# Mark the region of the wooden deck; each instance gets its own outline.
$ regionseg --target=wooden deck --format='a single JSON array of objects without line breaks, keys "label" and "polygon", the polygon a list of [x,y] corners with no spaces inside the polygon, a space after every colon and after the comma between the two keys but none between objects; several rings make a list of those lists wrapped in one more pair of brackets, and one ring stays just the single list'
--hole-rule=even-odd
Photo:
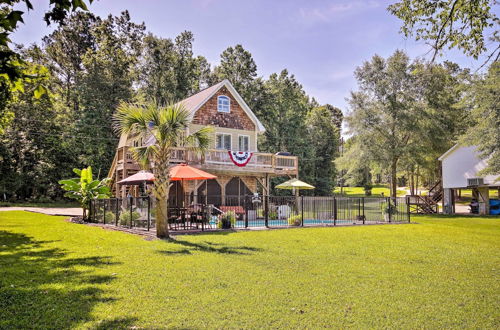
[{"label": "wooden deck", "polygon": [[[298,157],[294,156],[284,156],[267,153],[255,152],[247,165],[243,167],[236,166],[231,160],[227,150],[210,149],[202,158],[192,152],[183,148],[175,148],[170,162],[177,164],[186,163],[212,173],[240,174],[249,175],[259,174],[282,175],[297,175],[298,171]],[[118,150],[116,161],[116,167],[111,171],[120,170],[125,170],[137,171],[141,168],[133,159],[129,147],[123,147]]]}]

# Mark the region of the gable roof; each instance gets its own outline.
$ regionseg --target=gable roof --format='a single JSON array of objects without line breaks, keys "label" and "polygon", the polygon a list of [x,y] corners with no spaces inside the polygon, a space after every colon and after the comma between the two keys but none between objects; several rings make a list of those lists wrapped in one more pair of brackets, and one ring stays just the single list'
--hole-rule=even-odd
[{"label": "gable roof", "polygon": [[443,154],[437,159],[440,161],[441,161],[446,158],[457,149],[461,146],[458,143],[456,144]]},{"label": "gable roof", "polygon": [[205,89],[179,102],[184,105],[191,114],[191,120],[193,117],[197,110],[204,104],[218,91],[223,87],[226,87],[236,100],[255,125],[259,133],[265,132],[265,129],[263,125],[258,119],[239,94],[229,81],[226,79],[218,83]]}]

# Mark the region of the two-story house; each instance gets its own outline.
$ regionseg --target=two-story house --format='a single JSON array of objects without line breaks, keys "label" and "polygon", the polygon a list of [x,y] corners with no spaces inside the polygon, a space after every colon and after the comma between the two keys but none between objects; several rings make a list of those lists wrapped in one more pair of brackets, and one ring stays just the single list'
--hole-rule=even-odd
[{"label": "two-story house", "polygon": [[[186,133],[194,132],[207,125],[214,127],[214,134],[211,147],[204,157],[200,158],[183,148],[176,148],[171,161],[176,164],[185,163],[216,175],[217,179],[209,180],[205,185],[203,181],[185,182],[173,182],[174,186],[171,190],[181,194],[206,195],[211,196],[211,203],[222,205],[225,196],[241,196],[251,194],[260,190],[263,194],[267,194],[269,190],[269,179],[274,176],[284,176],[295,177],[298,172],[298,161],[297,157],[258,152],[258,135],[264,133],[266,129],[227,79],[181,101],[180,101],[191,114],[191,120]],[[117,185],[117,182],[133,174],[140,170],[139,166],[132,158],[129,148],[144,143],[131,136],[124,135],[120,139],[113,163],[110,169],[109,176],[112,180],[113,190],[117,197],[124,197],[128,194],[130,187]],[[251,158],[245,166],[238,166],[233,159],[228,151],[246,151],[251,153]]]}]

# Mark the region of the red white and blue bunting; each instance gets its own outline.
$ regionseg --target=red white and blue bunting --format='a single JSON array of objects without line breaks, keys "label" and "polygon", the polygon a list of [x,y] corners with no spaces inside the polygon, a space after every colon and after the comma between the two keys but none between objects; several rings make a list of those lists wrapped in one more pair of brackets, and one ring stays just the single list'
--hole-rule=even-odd
[{"label": "red white and blue bunting", "polygon": [[247,165],[251,158],[253,154],[254,153],[250,152],[232,151],[228,150],[229,155],[234,164],[240,167],[243,167]]}]

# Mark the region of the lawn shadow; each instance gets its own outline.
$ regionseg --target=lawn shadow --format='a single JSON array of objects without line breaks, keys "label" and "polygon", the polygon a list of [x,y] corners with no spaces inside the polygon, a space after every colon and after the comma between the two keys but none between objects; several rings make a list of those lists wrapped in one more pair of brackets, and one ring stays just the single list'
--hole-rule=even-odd
[{"label": "lawn shadow", "polygon": [[[73,258],[68,257],[68,252],[61,249],[46,246],[52,241],[37,241],[30,237],[23,234],[0,231],[0,328],[72,328],[82,323],[95,320],[91,313],[94,306],[99,303],[111,302],[115,300],[104,290],[98,286],[113,281],[113,276],[93,275],[91,270],[117,264],[108,257],[101,257],[97,256]],[[135,320],[120,320],[125,327]],[[112,323],[119,327],[118,319]],[[86,270],[78,270],[83,266]]]},{"label": "lawn shadow", "polygon": [[253,252],[258,252],[264,249],[254,247],[244,246],[240,246],[228,245],[220,243],[216,243],[205,241],[200,243],[196,243],[183,240],[176,239],[174,240],[169,240],[169,242],[184,247],[183,249],[174,251],[160,251],[158,252],[166,255],[187,254],[192,254],[193,251],[199,251],[213,253],[224,254],[247,255]]}]

